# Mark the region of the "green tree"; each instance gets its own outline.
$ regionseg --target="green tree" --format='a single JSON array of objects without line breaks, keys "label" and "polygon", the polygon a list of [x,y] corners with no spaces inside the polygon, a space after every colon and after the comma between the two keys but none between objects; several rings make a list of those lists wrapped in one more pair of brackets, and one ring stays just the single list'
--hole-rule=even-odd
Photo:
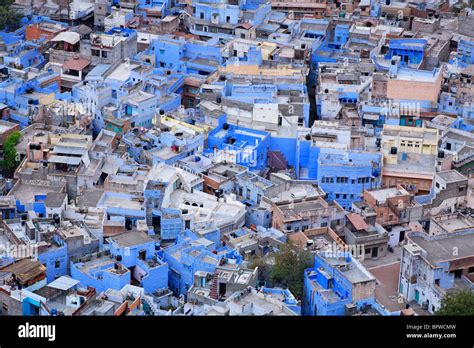
[{"label": "green tree", "polygon": [[275,263],[271,271],[272,280],[276,283],[288,288],[296,298],[301,299],[303,295],[304,270],[311,267],[313,262],[313,257],[311,253],[295,246],[287,244],[281,248],[280,252],[275,255]]},{"label": "green tree", "polygon": [[272,286],[271,281],[271,273],[272,267],[266,262],[266,258],[262,257],[256,257],[250,261],[250,269],[254,269],[258,267],[257,279],[266,283],[266,286],[270,287]]},{"label": "green tree", "polygon": [[442,300],[440,309],[436,313],[436,315],[446,316],[453,315],[457,315],[474,316],[474,292],[467,290],[463,291],[446,295]]},{"label": "green tree", "polygon": [[17,167],[19,163],[19,157],[17,154],[15,146],[17,145],[21,136],[20,132],[14,132],[8,136],[5,141],[3,145],[4,155],[4,159],[0,163],[2,168],[7,175],[12,175]]},{"label": "green tree", "polygon": [[0,0],[0,30],[13,31],[17,29],[21,26],[21,21],[22,15],[14,9],[10,7],[14,0]]}]

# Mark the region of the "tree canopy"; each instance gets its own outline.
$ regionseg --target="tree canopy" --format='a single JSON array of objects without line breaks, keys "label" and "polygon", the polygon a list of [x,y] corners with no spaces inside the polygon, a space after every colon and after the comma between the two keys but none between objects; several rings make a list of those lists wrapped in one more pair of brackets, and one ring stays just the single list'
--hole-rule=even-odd
[{"label": "tree canopy", "polygon": [[280,251],[280,252],[275,255],[275,263],[271,271],[271,276],[273,281],[284,286],[288,287],[295,297],[301,299],[303,295],[304,270],[311,267],[313,262],[313,255],[309,252],[288,244],[283,246]]},{"label": "tree canopy", "polygon": [[7,175],[12,175],[19,163],[19,158],[18,158],[15,146],[17,145],[21,136],[20,132],[14,132],[8,136],[5,141],[3,145],[4,157],[3,161],[0,162],[1,166]]},{"label": "tree canopy", "polygon": [[12,8],[10,7],[14,0],[0,0],[0,30],[13,31],[17,29],[21,26],[21,18],[22,18],[21,14]]},{"label": "tree canopy", "polygon": [[474,292],[466,290],[457,293],[451,294],[446,295],[442,300],[440,309],[436,313],[436,315],[448,316],[449,315],[457,315],[474,316]]}]

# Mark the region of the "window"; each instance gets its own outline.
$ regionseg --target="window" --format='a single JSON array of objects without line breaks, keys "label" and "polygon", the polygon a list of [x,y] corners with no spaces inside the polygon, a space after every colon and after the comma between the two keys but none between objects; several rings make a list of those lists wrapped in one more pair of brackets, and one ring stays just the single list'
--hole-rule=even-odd
[{"label": "window", "polygon": [[57,260],[55,262],[55,267],[56,269],[60,267],[60,262],[61,261]]},{"label": "window", "polygon": [[91,55],[94,56],[100,56],[100,50],[91,49]]},{"label": "window", "polygon": [[103,58],[107,58],[107,52],[106,51],[102,51],[102,56]]}]

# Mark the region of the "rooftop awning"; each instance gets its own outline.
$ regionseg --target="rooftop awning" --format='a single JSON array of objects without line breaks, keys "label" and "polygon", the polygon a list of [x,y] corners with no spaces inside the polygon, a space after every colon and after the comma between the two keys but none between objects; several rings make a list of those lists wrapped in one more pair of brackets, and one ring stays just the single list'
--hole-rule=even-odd
[{"label": "rooftop awning", "polygon": [[53,155],[47,160],[51,163],[55,163],[73,165],[79,165],[81,161],[81,158],[79,157],[61,156]]},{"label": "rooftop awning", "polygon": [[59,42],[63,41],[73,45],[79,42],[80,40],[80,34],[73,32],[68,31],[66,32],[62,32],[60,33],[51,40],[54,42]]},{"label": "rooftop awning", "polygon": [[365,113],[363,116],[364,119],[378,121],[380,117],[378,116],[380,115],[374,114]]},{"label": "rooftop awning", "polygon": [[79,147],[70,146],[66,146],[56,145],[53,150],[54,153],[59,154],[82,155],[81,156],[87,153],[87,149]]},{"label": "rooftop awning", "polygon": [[67,290],[73,287],[79,283],[81,282],[79,281],[69,277],[63,276],[61,276],[46,286],[57,289],[62,290]]},{"label": "rooftop awning", "polygon": [[351,213],[347,215],[347,217],[351,223],[356,229],[357,230],[364,230],[368,228],[368,225],[360,215],[353,213]]},{"label": "rooftop awning", "polygon": [[66,70],[66,69],[70,69],[78,71],[82,70],[90,64],[90,63],[87,59],[77,58],[78,59],[74,59],[66,61],[65,61],[62,67]]}]

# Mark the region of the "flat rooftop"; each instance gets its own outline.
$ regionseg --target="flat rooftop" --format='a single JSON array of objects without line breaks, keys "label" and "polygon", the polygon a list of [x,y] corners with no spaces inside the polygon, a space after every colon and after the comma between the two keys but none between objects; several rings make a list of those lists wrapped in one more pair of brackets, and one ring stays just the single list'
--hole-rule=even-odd
[{"label": "flat rooftop", "polygon": [[106,196],[103,200],[103,206],[109,208],[114,208],[132,210],[136,210],[140,211],[144,209],[143,203],[135,199],[131,196],[127,195],[116,195],[106,194]]},{"label": "flat rooftop", "polygon": [[404,195],[409,195],[409,192],[402,188],[391,187],[391,188],[380,189],[367,192],[378,202],[381,203],[385,203],[385,201],[389,198]]},{"label": "flat rooftop", "polygon": [[449,170],[451,171],[446,171],[437,173],[436,175],[446,182],[453,182],[467,180],[467,178],[463,175],[458,172],[459,171],[453,170]]},{"label": "flat rooftop", "polygon": [[154,240],[145,233],[139,232],[127,232],[122,234],[111,237],[111,239],[121,246],[128,247],[139,245],[151,242]]},{"label": "flat rooftop", "polygon": [[442,215],[431,218],[447,232],[454,232],[459,230],[466,229],[474,227],[474,221],[470,218],[461,214],[449,214],[445,215]]},{"label": "flat rooftop", "polygon": [[327,203],[321,199],[316,200],[308,201],[279,206],[280,210],[283,212],[285,219],[296,218],[294,219],[299,219],[301,214],[313,212],[322,209],[327,208]]},{"label": "flat rooftop", "polygon": [[[367,271],[364,267],[360,265],[355,263],[354,260],[347,262],[345,257],[330,257],[325,259],[328,264],[333,266],[339,269],[344,277],[353,284],[373,280],[375,279],[373,275]],[[352,267],[344,268],[349,265],[350,265],[351,263]]]},{"label": "flat rooftop", "polygon": [[14,196],[22,202],[22,203],[33,202],[35,201],[35,196],[40,195],[46,195],[50,193],[61,193],[63,186],[45,186],[24,184],[19,181],[11,190],[8,195]]},{"label": "flat rooftop", "polygon": [[396,173],[399,175],[405,175],[412,174],[413,176],[418,175],[423,176],[430,175],[434,176],[435,172],[435,167],[437,159],[437,155],[425,154],[418,154],[406,153],[407,156],[405,160],[403,158],[403,153],[399,152],[398,155],[398,160],[397,164],[384,164],[382,171],[387,175],[388,173],[392,174]]},{"label": "flat rooftop", "polygon": [[391,312],[393,312],[405,309],[405,303],[398,303],[398,286],[400,267],[400,262],[396,262],[391,264],[380,266],[373,268],[368,270],[374,275],[377,280],[377,284],[375,290],[375,296],[378,302]]},{"label": "flat rooftop", "polygon": [[[444,235],[440,237],[428,238],[428,236],[408,236],[412,241],[427,252],[426,258],[432,265],[440,262],[461,259],[467,257],[474,256],[474,229],[469,233],[459,233]],[[453,256],[453,250],[457,250],[457,255]]]}]

